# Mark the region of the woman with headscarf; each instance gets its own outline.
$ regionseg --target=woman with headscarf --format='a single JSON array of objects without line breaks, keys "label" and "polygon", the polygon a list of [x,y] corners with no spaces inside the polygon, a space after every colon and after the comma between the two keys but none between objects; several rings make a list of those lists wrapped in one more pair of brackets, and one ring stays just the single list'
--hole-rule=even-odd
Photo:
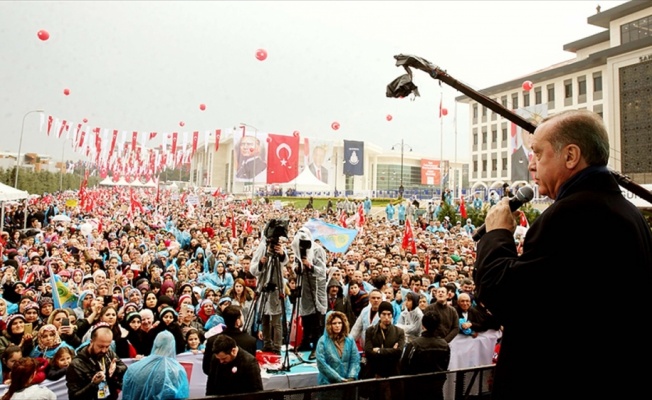
[{"label": "woman with headscarf", "polygon": [[37,358],[44,358],[48,360],[51,360],[56,352],[62,347],[67,347],[71,348],[73,347],[62,341],[58,333],[58,330],[56,326],[51,324],[46,324],[39,329],[36,340],[36,344],[30,353],[28,357]]},{"label": "woman with headscarf", "polygon": [[[360,356],[354,340],[349,337],[349,327],[347,319],[344,313],[337,311],[331,311],[326,316],[326,324],[324,333],[317,343],[316,357],[318,372],[318,385],[325,385],[350,381],[357,379],[360,368]],[[349,398],[345,394],[343,390],[335,390],[324,393],[324,398],[331,399],[336,399]]]},{"label": "woman with headscarf", "polygon": [[158,327],[159,329],[169,331],[174,337],[176,345],[176,354],[184,353],[185,349],[185,339],[181,328],[178,321],[178,315],[176,311],[171,307],[165,307],[160,311],[159,316],[159,320],[160,322]]},{"label": "woman with headscarf", "polygon": [[190,397],[188,378],[184,367],[177,361],[174,343],[174,337],[170,332],[162,331],[155,338],[151,354],[137,362],[130,365],[123,379],[122,400],[155,400],[184,399]]},{"label": "woman with headscarf", "polygon": [[216,270],[214,278],[214,282],[217,289],[222,295],[226,295],[227,291],[231,289],[233,285],[234,281],[233,277],[231,273],[227,271],[225,263],[220,260],[216,264]]},{"label": "woman with headscarf", "polygon": [[[73,348],[78,347],[81,343],[81,339],[77,336],[76,331],[76,325],[71,322],[69,314],[65,309],[57,309],[53,311],[48,319],[47,323],[52,325],[56,327],[60,338],[63,341]],[[68,325],[63,325],[64,319],[68,319]]]},{"label": "woman with headscarf", "polygon": [[7,318],[6,325],[7,326],[0,336],[0,354],[2,354],[6,348],[12,345],[19,346],[22,350],[24,356],[26,356],[32,351],[33,345],[33,337],[31,333],[25,333],[25,317],[21,314],[12,314]]}]

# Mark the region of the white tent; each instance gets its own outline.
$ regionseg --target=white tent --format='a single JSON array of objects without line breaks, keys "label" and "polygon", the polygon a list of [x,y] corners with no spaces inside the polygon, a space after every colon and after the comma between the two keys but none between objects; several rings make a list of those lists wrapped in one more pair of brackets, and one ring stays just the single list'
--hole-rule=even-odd
[{"label": "white tent", "polygon": [[311,192],[328,191],[330,188],[330,186],[320,180],[306,167],[303,172],[298,175],[295,179],[287,183],[281,184],[282,188],[294,188],[298,191],[303,192]]},{"label": "white tent", "polygon": [[98,184],[101,186],[114,186],[115,184],[110,177],[107,176],[107,177]]},{"label": "white tent", "polygon": [[8,201],[19,200],[25,199],[29,197],[29,193],[25,191],[19,190],[13,187],[0,183],[0,202]]}]

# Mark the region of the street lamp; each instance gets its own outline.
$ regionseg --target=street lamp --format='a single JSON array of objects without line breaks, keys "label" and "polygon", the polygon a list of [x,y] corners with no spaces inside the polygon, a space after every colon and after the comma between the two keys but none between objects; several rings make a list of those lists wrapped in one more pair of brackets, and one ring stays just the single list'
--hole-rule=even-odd
[{"label": "street lamp", "polygon": [[400,172],[400,176],[399,197],[403,197],[404,188],[403,183],[403,177],[404,155],[404,150],[406,146],[408,148],[411,153],[414,150],[407,144],[405,144],[403,139],[402,139],[400,144],[399,143],[393,145],[391,149],[394,150],[399,144],[401,149],[401,159]]},{"label": "street lamp", "polygon": [[22,147],[22,143],[24,130],[24,126],[25,120],[27,116],[28,115],[32,113],[41,113],[44,111],[40,109],[36,110],[28,111],[23,117],[22,121],[20,138],[19,139],[19,145],[16,163],[16,172],[14,186],[17,190],[18,188],[18,176],[20,165],[20,156]]},{"label": "street lamp", "polygon": [[[251,197],[253,201],[255,188],[256,170],[256,158],[254,158],[253,165],[252,186],[252,187]],[[247,127],[251,128],[255,130],[254,136],[255,136],[256,141],[258,141],[257,134],[259,130],[259,129],[254,126],[244,123],[241,122],[240,125],[242,127],[243,131],[243,136],[245,136],[246,128]],[[237,171],[237,166],[236,169]]]}]

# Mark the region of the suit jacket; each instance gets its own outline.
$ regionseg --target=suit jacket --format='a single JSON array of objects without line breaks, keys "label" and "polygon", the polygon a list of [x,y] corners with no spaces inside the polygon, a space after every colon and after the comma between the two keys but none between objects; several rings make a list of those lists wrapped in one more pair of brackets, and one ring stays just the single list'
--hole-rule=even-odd
[{"label": "suit jacket", "polygon": [[320,180],[325,183],[328,183],[328,169],[323,166],[319,166],[319,167],[313,163],[310,163],[309,166],[310,171],[312,172],[315,177],[318,177],[317,172],[318,168],[320,170],[321,176]]},{"label": "suit jacket", "polygon": [[520,181],[531,181],[531,176],[529,169],[528,171],[529,158],[523,146],[520,146],[511,156],[511,179],[513,182]]},{"label": "suit jacket", "polygon": [[267,165],[264,159],[258,156],[240,161],[238,169],[236,173],[236,178],[243,179],[252,179],[266,169]]},{"label": "suit jacket", "polygon": [[[628,318],[621,314],[627,307],[609,300],[614,297],[605,294],[605,278],[623,267],[628,275],[648,285],[652,280],[652,238],[650,227],[636,207],[625,198],[611,173],[604,167],[589,167],[562,185],[555,201],[531,225],[524,242],[522,255],[518,256],[512,233],[507,230],[491,230],[479,241],[475,277],[478,301],[482,302],[504,328],[502,341],[494,376],[493,399],[524,399],[535,393],[537,398],[553,398],[562,393],[567,397],[598,398],[608,393],[617,393],[621,398],[635,397],[648,391],[649,355],[652,349],[651,341],[620,336],[614,332],[606,336],[618,342],[617,349],[599,352],[587,337],[588,332],[579,330],[553,333],[548,329],[575,326],[579,318],[585,321],[602,321],[608,313],[612,323],[627,325]],[[649,296],[646,289],[632,288],[626,292],[628,304],[647,304]],[[560,302],[571,300],[595,301],[596,306],[582,307],[580,313],[566,312]],[[572,290],[566,285],[556,285],[552,273],[563,273],[564,282],[581,282],[581,290]],[[534,373],[535,369],[553,371],[554,378]]]}]

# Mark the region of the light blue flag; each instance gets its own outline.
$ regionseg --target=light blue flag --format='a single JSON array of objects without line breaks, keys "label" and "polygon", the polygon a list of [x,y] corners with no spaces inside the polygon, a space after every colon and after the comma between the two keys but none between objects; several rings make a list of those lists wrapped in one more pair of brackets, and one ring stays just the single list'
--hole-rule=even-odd
[{"label": "light blue flag", "polygon": [[349,229],[325,222],[322,220],[312,218],[303,225],[312,233],[313,240],[319,240],[323,246],[331,252],[341,253],[345,253],[359,232],[354,229]]}]

